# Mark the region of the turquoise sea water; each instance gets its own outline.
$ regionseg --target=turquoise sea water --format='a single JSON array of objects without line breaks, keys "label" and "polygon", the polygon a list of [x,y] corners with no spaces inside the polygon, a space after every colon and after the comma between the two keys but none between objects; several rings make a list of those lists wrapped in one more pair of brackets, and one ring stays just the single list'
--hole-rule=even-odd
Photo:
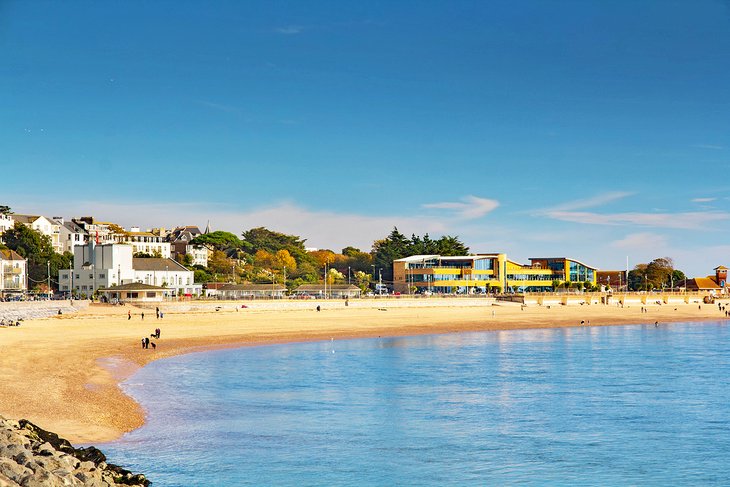
[{"label": "turquoise sea water", "polygon": [[390,486],[541,485],[730,485],[730,328],[724,323],[649,325],[492,332],[281,345],[191,354],[151,363],[127,381],[125,387],[148,411],[148,424],[119,441],[101,446],[112,462],[146,473],[156,486],[325,485]]}]

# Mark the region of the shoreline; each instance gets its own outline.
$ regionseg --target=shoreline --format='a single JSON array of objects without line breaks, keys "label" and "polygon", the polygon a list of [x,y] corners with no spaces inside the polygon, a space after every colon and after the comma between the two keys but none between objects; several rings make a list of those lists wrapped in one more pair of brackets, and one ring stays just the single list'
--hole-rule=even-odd
[{"label": "shoreline", "polygon": [[[727,319],[715,304],[650,305],[621,308],[609,305],[559,306],[554,307],[507,305],[464,306],[456,299],[451,306],[428,307],[426,302],[414,306],[389,308],[387,303],[378,304],[383,308],[344,307],[342,302],[328,301],[311,302],[311,309],[285,310],[257,309],[247,302],[248,309],[240,309],[241,302],[225,303],[225,308],[192,311],[176,303],[161,303],[164,319],[155,319],[155,310],[144,307],[93,305],[74,314],[25,321],[20,327],[0,329],[0,411],[2,416],[27,419],[76,443],[110,442],[143,425],[146,416],[140,405],[123,391],[120,384],[140,368],[155,360],[185,354],[212,350],[315,341],[488,331],[578,327],[582,321],[593,326],[637,325],[654,323],[720,321]],[[157,326],[163,331],[156,350],[142,349],[140,339],[150,334]],[[322,305],[322,312],[313,311],[317,304]]]}]

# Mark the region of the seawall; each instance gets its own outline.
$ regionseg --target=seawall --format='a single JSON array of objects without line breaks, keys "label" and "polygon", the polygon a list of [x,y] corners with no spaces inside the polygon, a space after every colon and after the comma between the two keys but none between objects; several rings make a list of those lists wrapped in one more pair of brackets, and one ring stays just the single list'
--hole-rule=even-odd
[{"label": "seawall", "polygon": [[60,309],[61,314],[74,313],[89,306],[89,300],[46,300],[44,301],[22,301],[0,302],[0,320],[11,321],[25,320],[42,318],[57,315]]}]

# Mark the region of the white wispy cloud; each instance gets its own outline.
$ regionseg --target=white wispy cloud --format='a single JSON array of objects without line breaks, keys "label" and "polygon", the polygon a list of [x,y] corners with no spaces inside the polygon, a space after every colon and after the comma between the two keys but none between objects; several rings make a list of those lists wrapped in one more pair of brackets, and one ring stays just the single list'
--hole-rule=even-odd
[{"label": "white wispy cloud", "polygon": [[726,147],[721,145],[709,144],[696,144],[692,147],[698,148],[712,150],[722,150],[726,149]]},{"label": "white wispy cloud", "polygon": [[653,252],[667,247],[668,240],[662,235],[649,232],[643,232],[639,233],[630,234],[621,239],[611,242],[611,246],[622,249],[627,249],[631,250],[638,249],[652,249]]},{"label": "white wispy cloud", "polygon": [[724,212],[690,212],[668,213],[642,213],[638,212],[610,213],[603,214],[590,212],[556,211],[545,211],[544,215],[557,220],[584,224],[607,225],[631,225],[679,229],[698,229],[705,228],[707,224],[730,220],[730,213]]},{"label": "white wispy cloud", "polygon": [[700,198],[695,198],[691,200],[692,202],[699,203],[703,203],[712,202],[717,200],[717,198],[713,197],[704,197]]},{"label": "white wispy cloud", "polygon": [[[138,226],[144,229],[163,226],[196,225],[203,229],[209,219],[212,230],[225,230],[240,236],[242,231],[261,226],[284,233],[297,235],[307,240],[307,246],[332,249],[338,251],[350,244],[369,252],[373,241],[386,237],[395,226],[406,235],[428,233],[433,236],[454,233],[454,228],[446,221],[423,216],[391,215],[365,215],[356,213],[309,209],[291,202],[282,202],[249,210],[239,210],[215,203],[118,203],[98,201],[84,201],[64,204],[63,212],[66,217],[86,215],[91,215],[102,221],[112,221],[124,227]],[[25,208],[21,205],[13,205],[15,213],[29,212],[57,216],[58,208],[56,204],[35,202],[32,207]]]},{"label": "white wispy cloud", "polygon": [[552,207],[546,211],[568,211],[595,207],[604,205],[611,202],[625,198],[634,194],[633,192],[617,191],[600,194],[589,198],[571,201]]},{"label": "white wispy cloud", "polygon": [[275,28],[274,31],[279,34],[286,35],[295,35],[300,33],[305,29],[301,26],[295,25],[289,25],[291,26],[286,26]]},{"label": "white wispy cloud", "polygon": [[478,197],[469,194],[468,196],[462,197],[460,202],[443,202],[422,204],[422,208],[437,209],[452,210],[458,218],[469,220],[480,218],[494,210],[499,206],[499,202],[496,200]]}]

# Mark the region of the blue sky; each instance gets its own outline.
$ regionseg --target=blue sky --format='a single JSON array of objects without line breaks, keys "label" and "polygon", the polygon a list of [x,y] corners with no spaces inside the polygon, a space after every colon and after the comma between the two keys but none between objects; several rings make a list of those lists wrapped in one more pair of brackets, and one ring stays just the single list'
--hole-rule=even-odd
[{"label": "blue sky", "polygon": [[246,2],[31,2],[0,0],[0,182],[0,202],[20,211],[67,217],[84,215],[143,227],[194,224],[237,232],[259,225],[305,237],[311,246],[338,250],[350,244],[366,249],[395,225],[405,234],[458,235],[475,252],[504,251],[520,262],[534,256],[568,255],[606,270],[669,255],[690,275],[706,275],[718,264],[729,265],[730,185],[730,1],[662,1]]}]

